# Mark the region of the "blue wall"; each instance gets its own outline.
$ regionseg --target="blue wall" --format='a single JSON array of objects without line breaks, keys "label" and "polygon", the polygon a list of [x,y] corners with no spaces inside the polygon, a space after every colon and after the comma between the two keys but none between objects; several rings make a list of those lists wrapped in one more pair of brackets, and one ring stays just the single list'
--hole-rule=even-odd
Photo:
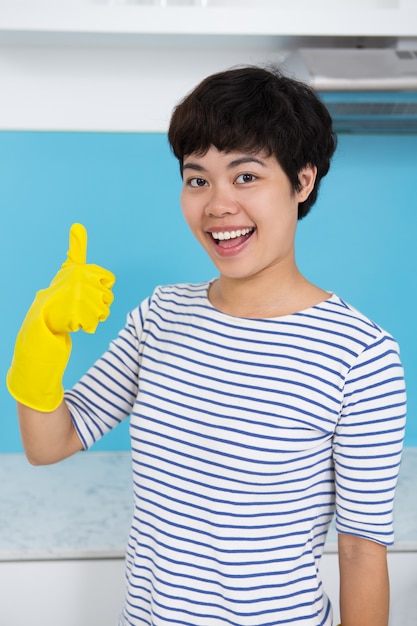
[{"label": "blue wall", "polygon": [[[36,290],[46,287],[66,256],[69,226],[76,221],[84,222],[89,232],[88,260],[106,266],[116,274],[115,299],[110,318],[93,336],[79,334],[73,335],[73,352],[64,383],[70,386],[102,352],[125,321],[126,314],[158,284],[177,281],[199,281],[215,276],[215,270],[193,239],[182,219],[179,206],[180,181],[177,164],[171,155],[164,134],[0,132],[0,204],[1,236],[0,257],[2,276],[0,317],[2,333],[0,356],[0,452],[21,451],[14,402],[8,395],[4,381],[19,326]],[[408,384],[409,410],[406,445],[417,445],[417,343],[414,328],[417,305],[417,203],[415,192],[417,177],[417,136],[344,135],[339,138],[339,145],[330,174],[324,181],[318,202],[311,215],[300,223],[297,241],[299,266],[306,275],[326,289],[334,291],[394,334],[400,344]],[[94,449],[125,449],[129,446],[126,422],[98,443]]]}]

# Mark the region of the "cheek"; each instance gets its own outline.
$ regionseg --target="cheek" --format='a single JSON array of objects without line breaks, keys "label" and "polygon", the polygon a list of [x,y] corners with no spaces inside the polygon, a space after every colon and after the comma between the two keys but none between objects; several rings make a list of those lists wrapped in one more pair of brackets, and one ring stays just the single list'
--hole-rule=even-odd
[{"label": "cheek", "polygon": [[183,216],[188,225],[190,225],[190,221],[192,217],[192,213],[190,209],[189,203],[188,203],[184,193],[182,193],[180,197],[180,204]]},{"label": "cheek", "polygon": [[181,199],[181,206],[183,217],[189,228],[193,233],[193,234],[197,234],[198,229],[202,222],[199,220],[198,213],[195,206],[192,205],[182,198]]}]

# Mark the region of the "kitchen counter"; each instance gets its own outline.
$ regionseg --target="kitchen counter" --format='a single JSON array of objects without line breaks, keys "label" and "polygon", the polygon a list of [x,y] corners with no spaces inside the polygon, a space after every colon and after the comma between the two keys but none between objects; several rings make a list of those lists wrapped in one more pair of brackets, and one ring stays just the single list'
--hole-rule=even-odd
[{"label": "kitchen counter", "polygon": [[0,561],[96,558],[122,558],[127,541],[132,511],[131,461],[129,452],[82,452],[56,465],[36,467],[30,465],[23,454],[0,454]]},{"label": "kitchen counter", "polygon": [[[82,452],[54,466],[34,467],[29,464],[23,454],[0,454],[0,561],[56,560],[79,559],[123,558],[128,536],[132,511],[131,461],[129,452]],[[405,449],[398,487],[395,514],[396,540],[390,551],[417,551],[417,448],[409,447]],[[336,552],[336,531],[331,527],[325,551]]]}]

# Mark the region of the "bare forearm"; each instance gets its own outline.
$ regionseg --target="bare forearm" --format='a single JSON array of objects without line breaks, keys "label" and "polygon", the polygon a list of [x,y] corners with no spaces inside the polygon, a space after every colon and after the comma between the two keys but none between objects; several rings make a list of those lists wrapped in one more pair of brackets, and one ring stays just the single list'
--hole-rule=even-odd
[{"label": "bare forearm", "polygon": [[33,465],[45,465],[55,463],[69,456],[82,449],[82,445],[73,425],[67,405],[63,401],[56,410],[49,412],[37,411],[19,403],[17,405],[22,442],[28,459]]},{"label": "bare forearm", "polygon": [[343,626],[388,626],[389,614],[389,581],[385,546],[376,543],[362,538],[345,535],[339,535],[340,592],[340,599],[341,621]]}]

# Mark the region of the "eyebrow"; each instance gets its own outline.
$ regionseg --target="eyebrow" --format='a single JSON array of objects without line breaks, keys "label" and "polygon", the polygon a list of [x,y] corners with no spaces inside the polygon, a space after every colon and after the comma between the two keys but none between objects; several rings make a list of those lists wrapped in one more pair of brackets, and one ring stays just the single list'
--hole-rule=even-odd
[{"label": "eyebrow", "polygon": [[[254,162],[266,168],[265,162],[258,158],[254,156],[244,156],[233,160],[227,165],[227,169],[232,169],[239,166],[243,164]],[[199,172],[203,172],[208,171],[202,165],[191,162],[183,164],[183,170],[187,169],[191,169]]]}]

